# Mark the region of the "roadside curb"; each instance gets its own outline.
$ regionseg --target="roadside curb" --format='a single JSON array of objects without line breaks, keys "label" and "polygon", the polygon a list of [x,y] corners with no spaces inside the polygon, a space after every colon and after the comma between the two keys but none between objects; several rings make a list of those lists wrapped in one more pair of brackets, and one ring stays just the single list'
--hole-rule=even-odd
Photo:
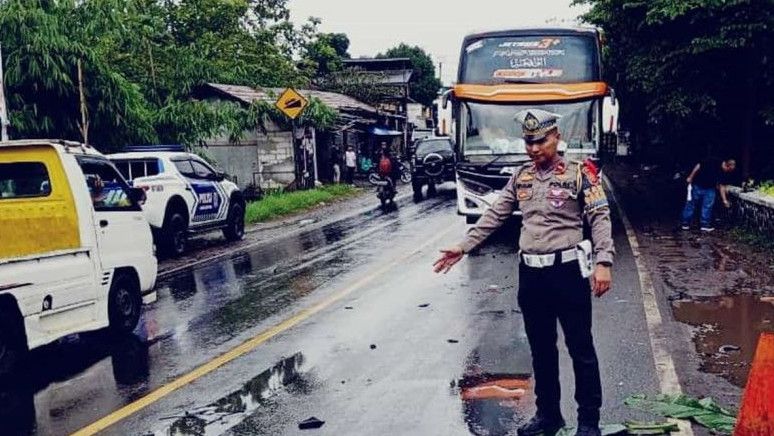
[{"label": "roadside curb", "polygon": [[[265,228],[247,230],[245,232],[253,235],[266,231],[275,230],[282,227],[293,227],[293,229],[286,232],[282,233],[282,237],[292,236],[303,232],[317,229],[329,225],[345,221],[357,217],[367,215],[380,207],[378,205],[362,207],[345,214],[333,216],[329,219],[325,219],[304,225],[300,224],[304,221],[304,216],[308,216],[311,210],[297,215],[292,222]],[[157,281],[165,279],[183,270],[211,262],[237,253],[246,251],[258,246],[269,243],[280,235],[264,239],[260,239],[250,243],[227,249],[211,256],[197,259],[185,264],[158,272]],[[409,193],[399,194],[394,199],[396,205],[400,206],[404,205],[413,198],[413,192],[407,192]],[[346,205],[346,201],[336,204]]]},{"label": "roadside curb", "polygon": [[[642,256],[636,234],[625,212],[617,194],[614,186],[606,175],[602,175],[603,179],[610,192],[622,221],[633,256],[639,279],[649,339],[653,355],[660,393],[671,394],[682,394],[683,390],[678,377],[673,360],[662,331],[664,323],[651,276],[643,261]],[[694,435],[690,422],[669,419],[669,421],[677,424],[681,430],[676,434],[688,436]]]}]

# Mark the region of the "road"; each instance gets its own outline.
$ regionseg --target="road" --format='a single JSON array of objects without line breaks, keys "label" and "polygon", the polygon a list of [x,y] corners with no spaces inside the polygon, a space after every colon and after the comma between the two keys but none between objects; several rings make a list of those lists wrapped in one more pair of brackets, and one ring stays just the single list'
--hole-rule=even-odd
[{"label": "road", "polygon": [[[480,435],[515,434],[515,428],[533,413],[529,351],[516,301],[516,260],[512,229],[505,231],[447,275],[435,277],[430,268],[439,248],[456,242],[465,232],[464,220],[456,216],[453,192],[443,190],[440,196],[417,204],[407,202],[394,211],[374,211],[345,221],[266,241],[237,253],[178,271],[159,280],[159,301],[146,308],[135,334],[117,339],[100,332],[78,335],[32,353],[27,369],[10,388],[0,392],[2,434],[60,435],[79,431],[121,435],[299,434],[298,423],[312,416],[325,421],[323,428],[302,433],[333,435],[363,434]],[[618,255],[614,271],[614,291],[594,304],[594,326],[605,394],[603,421],[648,418],[625,407],[622,399],[633,393],[654,393],[658,385],[635,264],[620,222],[616,218],[615,238]],[[562,346],[563,411],[568,419],[574,419],[571,364]],[[522,391],[481,389],[485,382],[526,388]]]}]

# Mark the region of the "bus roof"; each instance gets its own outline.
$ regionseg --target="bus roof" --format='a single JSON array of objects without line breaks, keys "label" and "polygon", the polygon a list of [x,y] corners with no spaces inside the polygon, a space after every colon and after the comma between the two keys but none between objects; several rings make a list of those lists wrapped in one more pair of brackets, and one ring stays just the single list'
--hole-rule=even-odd
[{"label": "bus roof", "polygon": [[468,35],[464,38],[463,46],[467,45],[467,42],[483,38],[494,37],[517,36],[546,35],[554,36],[585,35],[590,35],[597,36],[599,32],[598,28],[590,27],[522,27],[519,28],[496,30],[472,33]]}]

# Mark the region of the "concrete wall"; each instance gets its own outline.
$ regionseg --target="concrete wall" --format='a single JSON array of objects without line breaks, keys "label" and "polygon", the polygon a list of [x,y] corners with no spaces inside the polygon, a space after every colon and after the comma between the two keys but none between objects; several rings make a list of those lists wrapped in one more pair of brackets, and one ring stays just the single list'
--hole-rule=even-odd
[{"label": "concrete wall", "polygon": [[768,237],[774,238],[774,197],[764,195],[757,192],[751,192],[743,193],[740,188],[732,187],[730,191],[731,196],[736,198],[732,211],[732,215],[735,222]]},{"label": "concrete wall", "polygon": [[238,143],[231,142],[226,135],[220,137],[212,138],[206,142],[209,155],[216,160],[218,167],[223,171],[237,178],[237,183],[242,189],[255,180],[256,184],[265,189],[283,187],[292,182],[294,178],[293,173],[294,165],[292,143],[292,132],[282,130],[271,122],[266,122],[267,133],[256,130],[245,132]]}]

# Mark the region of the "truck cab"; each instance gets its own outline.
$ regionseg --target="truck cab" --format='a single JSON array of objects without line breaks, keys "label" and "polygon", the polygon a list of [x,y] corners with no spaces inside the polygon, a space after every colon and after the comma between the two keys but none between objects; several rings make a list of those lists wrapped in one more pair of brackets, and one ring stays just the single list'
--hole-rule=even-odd
[{"label": "truck cab", "polygon": [[143,190],[130,188],[113,164],[92,147],[72,142],[47,140],[0,141],[0,287],[0,374],[9,372],[23,352],[52,342],[67,335],[109,327],[116,332],[131,332],[137,324],[144,303],[150,303],[156,300],[155,286],[157,266],[150,228],[142,212]]}]

